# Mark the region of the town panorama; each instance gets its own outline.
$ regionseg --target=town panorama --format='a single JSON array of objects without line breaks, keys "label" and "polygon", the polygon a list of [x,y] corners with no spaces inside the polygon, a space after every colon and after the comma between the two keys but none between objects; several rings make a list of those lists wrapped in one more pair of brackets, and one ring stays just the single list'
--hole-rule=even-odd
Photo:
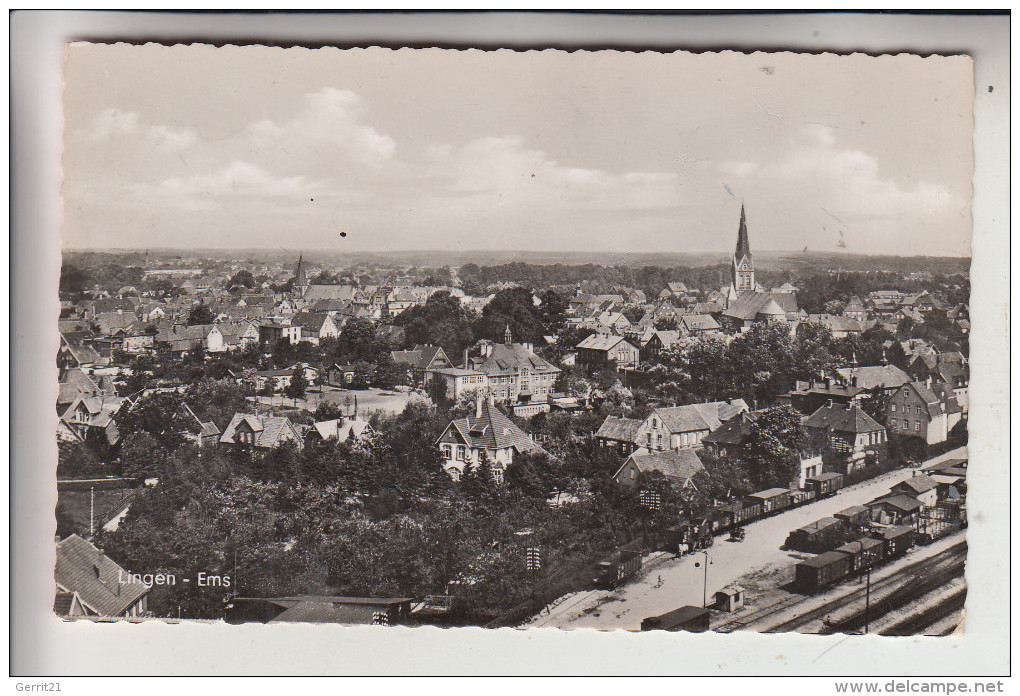
[{"label": "town panorama", "polygon": [[346,253],[338,251],[65,250],[60,282],[57,525],[54,613],[69,620],[205,620],[233,622],[529,627],[949,635],[961,624],[966,587],[969,259],[757,251],[772,244],[750,205],[726,219],[733,254],[627,262],[489,253]]}]

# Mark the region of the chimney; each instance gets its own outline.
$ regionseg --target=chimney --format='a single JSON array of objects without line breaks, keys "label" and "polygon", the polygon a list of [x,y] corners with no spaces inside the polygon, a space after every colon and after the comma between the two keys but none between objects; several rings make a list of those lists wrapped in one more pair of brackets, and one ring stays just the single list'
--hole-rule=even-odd
[{"label": "chimney", "polygon": [[858,377],[854,374],[851,378],[851,385],[852,387],[856,387],[858,382]]},{"label": "chimney", "polygon": [[480,390],[476,393],[475,404],[475,416],[478,420],[482,417],[484,398]]},{"label": "chimney", "polygon": [[463,353],[463,369],[469,369],[469,348],[465,346]]}]

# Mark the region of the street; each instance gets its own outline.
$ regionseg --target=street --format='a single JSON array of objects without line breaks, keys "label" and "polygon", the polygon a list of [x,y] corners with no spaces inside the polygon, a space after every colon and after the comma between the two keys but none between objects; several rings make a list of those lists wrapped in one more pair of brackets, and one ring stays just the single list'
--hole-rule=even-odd
[{"label": "street", "polygon": [[[780,550],[790,531],[854,505],[862,504],[882,495],[893,485],[913,475],[913,469],[901,469],[842,490],[839,494],[746,526],[746,536],[743,542],[730,542],[726,535],[719,536],[708,552],[707,581],[705,570],[705,554],[700,552],[657,565],[633,582],[614,591],[591,592],[580,601],[568,597],[547,613],[534,618],[530,625],[569,628],[586,628],[639,630],[642,619],[661,614],[685,605],[703,606],[705,589],[710,600],[714,592],[755,571],[797,562],[791,553]],[[967,456],[965,446],[926,461],[923,466],[943,460]]]}]

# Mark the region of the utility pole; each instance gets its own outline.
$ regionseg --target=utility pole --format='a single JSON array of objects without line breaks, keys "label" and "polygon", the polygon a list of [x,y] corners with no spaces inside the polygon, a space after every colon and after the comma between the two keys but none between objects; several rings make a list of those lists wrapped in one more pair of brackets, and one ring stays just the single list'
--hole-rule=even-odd
[{"label": "utility pole", "polygon": [[94,486],[90,488],[90,540],[94,537],[95,533],[94,528]]},{"label": "utility pole", "polygon": [[865,619],[864,634],[867,635],[869,631],[869,621],[870,599],[870,563],[867,569],[866,601],[865,612]]},{"label": "utility pole", "polygon": [[707,608],[707,577],[708,567],[711,561],[707,551],[703,550],[699,552],[705,555],[704,568],[704,574],[703,597],[703,608]]}]

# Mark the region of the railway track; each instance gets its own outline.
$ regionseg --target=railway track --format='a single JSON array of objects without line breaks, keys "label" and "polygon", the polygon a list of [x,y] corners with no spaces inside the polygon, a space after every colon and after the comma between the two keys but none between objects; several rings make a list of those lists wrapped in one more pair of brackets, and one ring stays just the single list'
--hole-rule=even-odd
[{"label": "railway track", "polygon": [[[887,577],[872,583],[870,591],[873,595],[891,587],[897,587],[910,584],[911,580],[915,580],[940,565],[949,563],[954,569],[962,568],[966,553],[966,542],[962,542],[939,553],[905,568]],[[866,587],[861,587],[829,602],[772,626],[762,626],[756,630],[773,633],[788,632],[820,619],[836,610],[859,601],[863,601],[868,591]],[[753,621],[744,622],[744,626],[753,623],[757,623],[771,615],[779,613],[792,606],[809,601],[810,598],[800,598],[780,608],[776,605],[774,610],[763,614]],[[823,631],[833,633],[840,630]]]},{"label": "railway track", "polygon": [[900,636],[917,635],[953,613],[958,611],[964,607],[967,593],[964,589],[946,598],[946,600],[927,610],[914,616],[909,617],[881,631],[879,635]]},{"label": "railway track", "polygon": [[560,617],[572,609],[582,604],[593,597],[598,592],[594,591],[584,591],[553,606],[549,607],[549,614],[542,616],[534,621],[530,627],[542,627],[547,625],[552,621]]},{"label": "railway track", "polygon": [[[963,573],[965,561],[965,552],[957,552],[943,558],[938,562],[922,568],[912,568],[909,575],[897,574],[888,579],[892,581],[879,588],[879,595],[875,597],[876,591],[874,583],[872,587],[872,602],[865,612],[864,606],[838,622],[821,627],[818,633],[824,634],[847,633],[855,632],[864,627],[866,623],[886,615],[920,597],[936,590]],[[867,590],[860,590],[852,600],[843,603],[839,606],[844,606],[859,603]]]},{"label": "railway track", "polygon": [[730,633],[744,628],[751,624],[759,622],[769,617],[785,610],[792,606],[807,601],[802,597],[793,596],[776,603],[735,619],[712,629],[715,632],[726,633]]}]

